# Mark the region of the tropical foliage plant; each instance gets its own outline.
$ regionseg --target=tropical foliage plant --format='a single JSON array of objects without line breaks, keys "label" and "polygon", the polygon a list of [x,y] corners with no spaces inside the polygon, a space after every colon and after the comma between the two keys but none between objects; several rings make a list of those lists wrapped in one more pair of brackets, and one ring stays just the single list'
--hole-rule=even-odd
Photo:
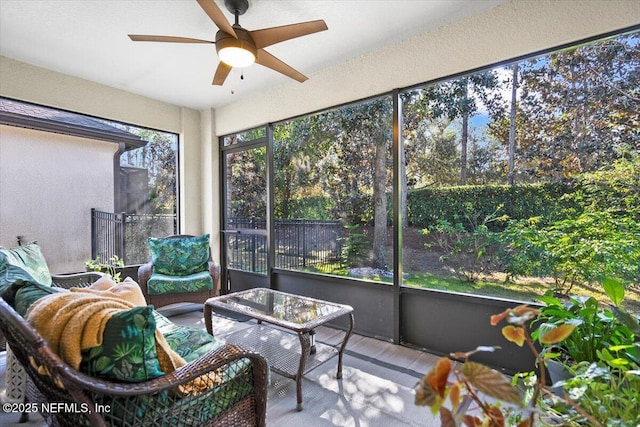
[{"label": "tropical foliage plant", "polygon": [[[613,368],[640,364],[640,347],[634,344],[635,336],[640,336],[638,322],[624,310],[618,307],[604,308],[594,297],[579,296],[571,297],[565,303],[552,295],[548,294],[539,298],[546,305],[541,308],[538,318],[540,326],[533,334],[534,338],[547,329],[565,325],[569,325],[575,329],[573,333],[560,343],[554,346],[546,346],[543,351],[547,359],[554,358],[568,364],[573,364],[581,362],[593,362],[601,359]],[[605,279],[605,287],[609,295],[613,295],[612,290],[620,295],[619,291],[624,289],[621,284],[610,279]]]},{"label": "tropical foliage plant", "polygon": [[[546,376],[543,360],[533,342],[527,324],[537,316],[538,309],[522,305],[491,317],[491,324],[495,326],[504,319],[509,324],[502,329],[503,335],[510,341],[522,346],[525,342],[535,355],[540,367],[539,376],[534,385],[535,393],[531,396],[528,408],[520,393],[503,374],[482,364],[471,361],[470,357],[478,352],[487,351],[493,352],[500,347],[479,347],[469,352],[451,354],[451,358],[463,361],[455,367],[449,358],[441,358],[433,369],[418,383],[415,401],[418,406],[429,406],[434,414],[439,413],[442,427],[457,426],[465,426],[470,427],[479,426],[498,427],[505,426],[508,419],[512,418],[518,427],[529,427],[533,425],[535,412],[534,408],[546,382]],[[545,342],[553,343],[563,340],[570,331],[564,328],[557,328],[546,333],[540,337]],[[521,411],[524,415],[511,415],[514,410]],[[506,409],[504,404],[511,404],[513,409]]]},{"label": "tropical foliage plant", "polygon": [[[422,406],[429,406],[434,414],[439,414],[442,427],[462,426],[471,427],[479,426],[498,427],[513,425],[520,427],[531,427],[536,422],[543,425],[592,426],[611,426],[636,427],[640,421],[640,349],[638,320],[619,308],[612,310],[598,308],[590,302],[577,310],[571,307],[563,308],[561,303],[548,298],[549,304],[541,309],[521,305],[491,317],[491,325],[507,322],[501,332],[507,340],[520,346],[527,345],[535,357],[539,371],[517,374],[511,382],[497,371],[469,359],[479,351],[495,351],[499,347],[479,347],[469,352],[452,354],[451,358],[463,361],[455,366],[449,358],[441,358],[417,385],[415,404]],[[552,385],[561,391],[554,392],[548,385],[546,363],[557,355],[554,349],[575,347],[583,340],[596,349],[591,353],[582,348],[583,361],[569,368],[572,375],[570,379]],[[616,306],[624,297],[624,287],[616,280],[607,280],[604,288]],[[514,386],[518,379],[526,379],[524,392]],[[605,342],[595,343],[596,336]],[[592,324],[603,321],[604,326]],[[600,336],[608,333],[612,337]],[[576,350],[573,355],[581,354]]]},{"label": "tropical foliage plant", "polygon": [[550,296],[544,298],[546,305],[540,310],[538,331],[534,331],[533,337],[564,324],[566,328],[573,328],[572,333],[560,342],[545,345],[541,353],[545,361],[559,360],[569,374],[568,378],[555,383],[556,393],[541,401],[541,407],[559,423],[568,426],[608,426],[637,427],[640,423],[640,326],[637,319],[618,306],[625,296],[625,288],[619,281],[607,278],[601,284],[614,305],[604,308],[592,298],[573,298],[565,304]]},{"label": "tropical foliage plant", "polygon": [[94,259],[87,260],[85,263],[85,268],[89,271],[93,271],[106,273],[110,275],[116,283],[121,282],[121,271],[118,270],[124,266],[124,262],[118,255],[114,255],[106,262],[102,261],[99,255]]}]

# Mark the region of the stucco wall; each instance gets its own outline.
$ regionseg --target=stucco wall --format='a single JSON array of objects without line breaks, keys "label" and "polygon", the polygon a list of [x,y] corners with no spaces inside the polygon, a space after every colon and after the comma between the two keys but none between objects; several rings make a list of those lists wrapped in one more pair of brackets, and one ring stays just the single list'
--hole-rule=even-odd
[{"label": "stucco wall", "polygon": [[113,158],[118,146],[113,143],[8,126],[0,125],[0,245],[11,248],[17,244],[16,236],[24,236],[27,241],[37,240],[42,249],[51,271],[56,273],[84,271],[83,262],[91,257],[91,227],[90,208],[112,211],[114,204]]},{"label": "stucco wall", "polygon": [[212,231],[203,229],[202,220],[202,206],[212,195],[202,195],[200,178],[201,172],[200,153],[201,137],[198,111],[166,103],[75,77],[63,74],[0,56],[0,95],[7,97],[128,123],[175,133],[179,134],[181,143],[179,156],[186,161],[198,159],[186,169],[182,168],[180,201],[181,211],[181,231],[193,234]]}]

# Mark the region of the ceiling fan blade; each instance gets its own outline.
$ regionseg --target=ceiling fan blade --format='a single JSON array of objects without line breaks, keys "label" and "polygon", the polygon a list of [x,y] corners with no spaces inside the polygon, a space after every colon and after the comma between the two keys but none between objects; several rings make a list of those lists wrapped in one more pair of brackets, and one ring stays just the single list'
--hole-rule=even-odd
[{"label": "ceiling fan blade", "polygon": [[308,79],[308,78],[296,70],[280,60],[274,56],[270,54],[263,49],[259,49],[257,53],[256,61],[255,62],[285,75],[302,83]]},{"label": "ceiling fan blade", "polygon": [[220,62],[215,73],[212,83],[212,85],[222,86],[232,68],[231,66],[221,61]]},{"label": "ceiling fan blade", "polygon": [[262,29],[249,32],[255,43],[258,49],[266,47],[287,40],[321,31],[327,30],[328,28],[324,20],[315,20],[317,21],[312,21]]},{"label": "ceiling fan blade", "polygon": [[132,41],[164,42],[179,43],[198,43],[215,44],[215,42],[213,41],[198,39],[181,37],[169,36],[145,35],[136,35],[130,34],[129,37]]},{"label": "ceiling fan blade", "polygon": [[216,4],[213,0],[197,0],[200,6],[220,30],[231,35],[235,38],[237,38],[235,31],[221,10]]}]

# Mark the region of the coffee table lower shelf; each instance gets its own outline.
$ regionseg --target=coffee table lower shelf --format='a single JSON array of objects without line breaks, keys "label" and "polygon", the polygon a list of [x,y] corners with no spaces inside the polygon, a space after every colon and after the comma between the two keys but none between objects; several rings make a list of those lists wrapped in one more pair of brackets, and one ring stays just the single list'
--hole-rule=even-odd
[{"label": "coffee table lower shelf", "polygon": [[[280,329],[272,325],[258,324],[231,334],[225,338],[226,342],[235,344],[256,352],[264,356],[267,360],[272,371],[285,377],[295,380],[299,389],[303,374],[307,373],[333,358],[339,355],[339,348],[316,341],[314,354],[308,354],[300,372],[302,352],[301,340],[308,341],[309,333],[299,335]],[[310,352],[310,346],[305,344],[306,351]],[[296,408],[301,411],[301,401]],[[341,378],[340,369],[336,377]]]},{"label": "coffee table lower shelf", "polygon": [[[296,334],[278,329],[269,325],[259,324],[234,333],[226,337],[226,341],[252,350],[262,355],[267,359],[272,370],[286,377],[293,378],[297,375],[301,356],[301,348],[299,339]],[[305,374],[338,355],[338,349],[332,346],[315,341],[316,353],[307,357],[303,374]]]}]

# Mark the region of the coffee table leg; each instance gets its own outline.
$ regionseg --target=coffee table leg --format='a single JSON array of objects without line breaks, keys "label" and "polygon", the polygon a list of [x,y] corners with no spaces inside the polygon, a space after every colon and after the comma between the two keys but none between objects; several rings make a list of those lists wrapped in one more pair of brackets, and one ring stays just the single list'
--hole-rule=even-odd
[{"label": "coffee table leg", "polygon": [[336,377],[338,379],[342,379],[342,365],[343,353],[349,339],[352,333],[353,328],[354,324],[354,316],[352,311],[349,315],[350,322],[349,327],[346,333],[339,351],[338,358],[338,369]]},{"label": "coffee table leg", "polygon": [[212,335],[212,307],[208,304],[205,303],[204,306],[204,313],[203,313],[206,329],[209,334]]},{"label": "coffee table leg", "polygon": [[295,380],[296,380],[296,386],[297,400],[296,411],[302,411],[302,380],[307,359],[310,353],[311,347],[310,342],[311,344],[310,336],[308,332],[299,332],[298,335],[301,345],[301,352],[298,370]]},{"label": "coffee table leg", "polygon": [[311,330],[309,331],[310,341],[310,353],[311,355],[316,354],[315,338],[316,332],[315,330]]}]

